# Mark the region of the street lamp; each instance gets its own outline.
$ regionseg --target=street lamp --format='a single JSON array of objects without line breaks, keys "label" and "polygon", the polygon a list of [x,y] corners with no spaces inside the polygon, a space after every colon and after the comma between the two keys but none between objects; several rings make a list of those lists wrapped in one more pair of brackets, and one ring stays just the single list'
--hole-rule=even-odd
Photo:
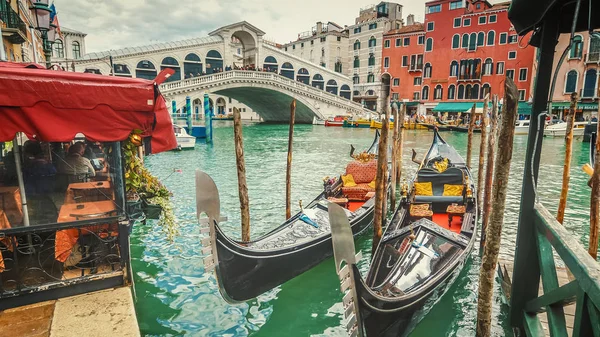
[{"label": "street lamp", "polygon": [[[55,39],[55,32],[54,27],[51,27],[50,17],[51,11],[49,4],[49,0],[36,0],[33,5],[30,9],[35,13],[36,25],[35,29],[39,30],[41,34],[42,38],[43,48],[45,56],[46,62],[46,67],[50,69],[51,65],[52,44]],[[51,34],[48,32],[52,30]]]}]

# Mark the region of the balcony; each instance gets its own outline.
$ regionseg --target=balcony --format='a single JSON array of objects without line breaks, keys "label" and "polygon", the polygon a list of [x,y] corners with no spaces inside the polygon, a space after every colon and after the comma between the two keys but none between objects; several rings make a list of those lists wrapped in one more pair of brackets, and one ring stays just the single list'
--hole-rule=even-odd
[{"label": "balcony", "polygon": [[408,71],[411,72],[422,72],[423,70],[423,63],[418,63],[414,64],[410,64],[409,67]]},{"label": "balcony", "polygon": [[600,52],[591,52],[587,54],[586,55],[586,63],[596,63],[600,62]]},{"label": "balcony", "polygon": [[369,52],[370,54],[374,54],[375,52],[375,48],[376,48],[375,46],[371,46],[370,48],[369,46]]},{"label": "balcony", "polygon": [[19,14],[9,7],[8,9],[0,11],[0,20],[4,21],[2,28],[2,36],[6,37],[8,41],[14,44],[21,44],[27,41],[27,26],[20,17]]},{"label": "balcony", "polygon": [[473,73],[459,74],[458,77],[458,81],[480,81],[481,79],[481,71]]}]

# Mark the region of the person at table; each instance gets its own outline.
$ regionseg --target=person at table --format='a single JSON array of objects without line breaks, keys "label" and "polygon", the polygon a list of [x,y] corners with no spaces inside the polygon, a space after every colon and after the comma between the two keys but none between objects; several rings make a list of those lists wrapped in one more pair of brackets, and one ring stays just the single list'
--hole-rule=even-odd
[{"label": "person at table", "polygon": [[68,154],[65,159],[59,162],[58,168],[58,172],[62,174],[73,175],[81,175],[85,174],[88,176],[95,176],[96,173],[89,159],[85,158],[83,155],[85,151],[85,144],[82,142],[77,142],[71,146],[68,151]]}]

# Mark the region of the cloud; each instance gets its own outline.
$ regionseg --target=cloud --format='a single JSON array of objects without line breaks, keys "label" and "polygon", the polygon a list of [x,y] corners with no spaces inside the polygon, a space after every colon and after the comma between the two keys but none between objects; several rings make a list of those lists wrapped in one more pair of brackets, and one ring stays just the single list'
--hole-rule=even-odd
[{"label": "cloud", "polygon": [[[310,30],[317,21],[333,21],[340,25],[352,25],[361,8],[371,3],[367,0],[290,0],[284,1],[276,0],[122,0],[55,0],[61,25],[87,33],[86,44],[86,52],[98,51],[206,36],[210,31],[235,22],[245,20],[266,32],[267,38],[284,44],[297,38],[298,33]],[[423,0],[406,0],[398,2],[403,5],[403,17],[414,13],[418,22],[423,20],[425,8]]]}]

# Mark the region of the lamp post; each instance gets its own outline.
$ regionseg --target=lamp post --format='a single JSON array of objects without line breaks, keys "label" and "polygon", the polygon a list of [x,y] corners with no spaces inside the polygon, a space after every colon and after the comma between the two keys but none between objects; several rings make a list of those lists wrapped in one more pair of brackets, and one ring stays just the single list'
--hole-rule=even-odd
[{"label": "lamp post", "polygon": [[50,23],[51,10],[49,6],[49,0],[36,0],[33,5],[30,9],[35,13],[36,25],[35,29],[39,30],[41,34],[43,47],[46,63],[46,67],[51,68],[52,43],[54,43],[56,34],[55,27]]}]

